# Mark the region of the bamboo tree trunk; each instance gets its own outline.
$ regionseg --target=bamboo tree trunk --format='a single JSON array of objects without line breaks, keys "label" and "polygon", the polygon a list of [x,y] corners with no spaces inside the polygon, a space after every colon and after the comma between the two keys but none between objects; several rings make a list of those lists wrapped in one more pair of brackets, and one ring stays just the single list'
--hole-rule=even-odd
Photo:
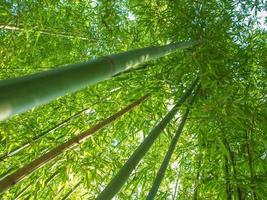
[{"label": "bamboo tree trunk", "polygon": [[65,200],[69,198],[72,193],[80,186],[81,182],[80,180],[65,196],[60,200]]},{"label": "bamboo tree trunk", "polygon": [[199,182],[200,177],[201,163],[201,155],[199,152],[199,157],[198,155],[199,159],[198,161],[197,172],[196,179],[194,187],[194,198],[192,199],[197,200],[199,199],[198,187],[199,189],[199,184],[200,180]]},{"label": "bamboo tree trunk", "polygon": [[176,200],[177,195],[179,187],[179,180],[182,173],[182,172],[181,168],[179,171],[176,179],[175,188],[172,200]]},{"label": "bamboo tree trunk", "polygon": [[[233,151],[232,151],[228,142],[225,137],[224,139],[224,143],[229,153],[232,165],[233,173],[233,177],[237,177],[238,175],[237,176],[236,163],[235,156]],[[237,192],[237,196],[238,200],[242,200],[244,199],[242,193],[242,192],[239,186],[236,187]]]},{"label": "bamboo tree trunk", "polygon": [[89,109],[90,108],[86,108],[79,111],[73,115],[59,123],[52,127],[42,132],[38,135],[32,138],[31,141],[26,142],[22,144],[22,145],[11,150],[11,151],[0,156],[0,162],[4,161],[7,158],[15,155],[20,152],[24,149],[31,145],[32,143],[37,141],[46,135],[60,128],[66,124],[68,123],[75,118],[79,116]]},{"label": "bamboo tree trunk", "polygon": [[232,195],[230,181],[229,176],[230,178],[229,166],[229,162],[227,156],[224,156],[225,160],[225,182],[226,192],[227,200],[231,200],[232,199]]},{"label": "bamboo tree trunk", "polygon": [[33,183],[31,182],[25,186],[21,191],[19,191],[13,199],[16,200],[20,198],[30,187],[30,185],[31,187]]},{"label": "bamboo tree trunk", "polygon": [[90,39],[88,38],[75,35],[71,35],[67,33],[61,32],[52,32],[48,30],[29,29],[26,29],[15,26],[10,25],[0,24],[0,29],[5,30],[14,31],[18,31],[23,32],[21,31],[30,32],[34,32],[45,35],[56,37],[66,38],[69,39],[76,39],[90,41],[92,42],[96,40],[92,39]]},{"label": "bamboo tree trunk", "polygon": [[3,192],[20,181],[25,177],[33,172],[50,161],[51,160],[62,153],[80,143],[89,137],[94,133],[99,130],[103,128],[112,122],[116,120],[124,114],[131,110],[149,97],[149,95],[146,95],[135,101],[126,107],[119,111],[113,115],[103,120],[88,130],[72,138],[66,142],[58,146],[45,154],[34,160],[25,166],[19,169],[12,174],[6,177],[0,181],[0,193]]},{"label": "bamboo tree trunk", "polygon": [[140,161],[148,151],[160,134],[167,125],[170,122],[177,112],[179,108],[191,94],[194,88],[198,81],[198,77],[186,91],[177,103],[165,117],[151,130],[149,134],[145,139],[134,152],[132,155],[116,175],[99,195],[96,200],[107,200],[112,199],[121,188],[127,180],[132,172]]},{"label": "bamboo tree trunk", "polygon": [[164,56],[178,49],[190,47],[200,43],[200,41],[190,41],[186,42],[183,42],[156,47],[151,47],[133,50],[117,54],[107,56],[88,62],[73,64],[39,73],[22,77],[0,81],[0,120],[6,119],[12,116],[26,111],[36,106],[47,103],[52,100],[71,92],[73,92],[101,81],[109,79],[114,75],[118,73],[126,70],[144,62]]},{"label": "bamboo tree trunk", "polygon": [[[174,151],[177,144],[179,138],[182,132],[186,121],[190,110],[190,108],[188,107],[183,117],[182,118],[181,122],[177,131],[171,142],[170,146],[168,150],[157,174],[152,186],[146,199],[149,200],[153,200],[155,197],[161,183],[164,177],[165,173],[170,161],[172,155]],[[192,105],[200,87],[198,85],[198,87],[194,95],[189,104],[189,106],[193,106]]]},{"label": "bamboo tree trunk", "polygon": [[254,179],[253,162],[253,155],[252,138],[251,131],[250,131],[246,133],[247,145],[248,162],[249,168],[250,178],[251,188],[252,192],[253,200],[257,200],[257,195],[256,195]]}]

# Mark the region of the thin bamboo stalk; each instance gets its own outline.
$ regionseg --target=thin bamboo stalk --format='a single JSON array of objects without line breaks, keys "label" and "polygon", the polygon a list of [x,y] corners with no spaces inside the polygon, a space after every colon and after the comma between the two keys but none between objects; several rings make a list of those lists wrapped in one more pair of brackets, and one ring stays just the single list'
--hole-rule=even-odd
[{"label": "thin bamboo stalk", "polygon": [[225,167],[224,165],[225,169],[225,185],[227,200],[231,200],[232,198],[232,191],[230,181],[230,175],[229,170],[230,172],[229,165],[229,161],[227,156],[224,156],[225,160]]},{"label": "thin bamboo stalk", "polygon": [[14,148],[9,152],[1,155],[0,158],[0,163],[9,157],[13,156],[17,154],[23,150],[24,149],[30,146],[32,143],[37,141],[42,138],[46,135],[60,128],[68,123],[72,120],[76,118],[88,110],[90,108],[86,108],[79,111],[73,115],[57,124],[50,128],[42,132],[36,136],[31,139],[31,141],[26,142],[21,145],[18,147]]},{"label": "thin bamboo stalk", "polygon": [[81,182],[80,180],[65,196],[60,200],[65,200],[69,198],[72,193],[80,186]]},{"label": "thin bamboo stalk", "polygon": [[[238,178],[237,169],[235,155],[234,151],[232,151],[232,150],[229,143],[225,137],[224,136],[223,140],[230,157],[230,161],[232,166],[233,172],[232,176],[236,178],[237,176]],[[242,194],[243,194],[241,189],[238,185],[240,184],[236,184],[235,188],[236,186],[237,198],[238,200],[242,200],[243,199]],[[226,131],[223,129],[222,128],[222,132],[224,135]]]},{"label": "thin bamboo stalk", "polygon": [[127,180],[132,172],[140,161],[148,151],[160,134],[167,125],[173,118],[177,112],[180,106],[184,103],[188,96],[190,96],[194,88],[198,81],[198,77],[186,91],[179,100],[176,104],[166,116],[150,131],[150,133],[134,152],[132,155],[116,175],[99,195],[96,200],[107,200],[112,199],[121,188]]},{"label": "thin bamboo stalk", "polygon": [[73,64],[39,73],[17,78],[4,80],[0,81],[0,120],[6,119],[12,116],[26,111],[33,108],[33,107],[47,103],[52,100],[71,92],[73,92],[101,81],[109,79],[116,74],[138,65],[138,64],[164,56],[178,49],[186,48],[200,43],[200,41],[189,41],[187,42],[182,42],[156,47],[149,47],[107,56],[88,62]]},{"label": "thin bamboo stalk", "polygon": [[190,110],[190,105],[191,107],[193,103],[199,90],[200,86],[199,85],[194,95],[190,101],[189,103],[189,107],[187,108],[185,113],[182,118],[181,122],[175,135],[172,140],[168,150],[160,167],[160,168],[157,173],[156,177],[150,190],[148,194],[146,199],[149,200],[153,200],[155,197],[161,183],[164,177],[165,173],[170,161],[172,155],[174,151],[177,144],[179,138],[182,132],[186,121]]},{"label": "thin bamboo stalk", "polygon": [[182,172],[182,170],[179,170],[178,174],[177,175],[175,186],[174,192],[172,200],[176,200],[177,198],[178,191],[180,183],[179,182]]},{"label": "thin bamboo stalk", "polygon": [[91,128],[84,132],[76,136],[75,136],[66,142],[56,147],[23,167],[14,172],[13,174],[9,175],[0,181],[0,193],[1,193],[8,189],[36,170],[44,165],[57,156],[77,145],[89,137],[94,133],[99,130],[103,128],[112,122],[116,120],[124,114],[131,110],[149,97],[149,95],[145,95],[111,116],[103,120]]},{"label": "thin bamboo stalk", "polygon": [[26,29],[15,26],[9,25],[0,24],[0,29],[3,30],[11,31],[30,32],[46,35],[55,37],[71,39],[76,39],[89,41],[94,42],[97,40],[93,39],[88,38],[75,35],[74,34],[72,35],[62,32],[52,32],[48,30],[44,30],[30,29]]},{"label": "thin bamboo stalk", "polygon": [[253,160],[253,154],[252,137],[251,130],[250,130],[246,132],[247,147],[248,161],[249,170],[250,178],[251,188],[253,199],[253,200],[257,200],[258,199],[257,196],[255,188],[254,177]]},{"label": "thin bamboo stalk", "polygon": [[[199,187],[200,183],[201,169],[201,159],[202,161],[201,156],[200,152],[198,157],[197,171],[196,178],[194,186],[194,191],[193,200],[198,200],[199,198]],[[188,118],[187,119],[188,121]]]}]

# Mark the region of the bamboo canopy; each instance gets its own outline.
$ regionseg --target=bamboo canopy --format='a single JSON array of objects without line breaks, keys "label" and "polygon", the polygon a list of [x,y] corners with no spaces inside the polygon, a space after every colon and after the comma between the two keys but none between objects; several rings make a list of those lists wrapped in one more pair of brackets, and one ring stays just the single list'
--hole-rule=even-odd
[{"label": "bamboo canopy", "polygon": [[60,145],[53,149],[21,168],[6,177],[0,181],[0,193],[1,193],[8,189],[36,170],[44,165],[57,156],[69,149],[80,143],[89,137],[94,133],[99,130],[103,128],[120,117],[126,113],[131,110],[149,97],[149,95],[144,95],[144,96],[140,98],[111,116],[103,120],[88,130],[76,136],[75,136],[66,142]]},{"label": "bamboo canopy", "polygon": [[116,175],[110,182],[97,198],[97,200],[107,200],[112,199],[121,188],[127,180],[132,172],[140,161],[148,151],[160,134],[167,125],[173,118],[178,111],[179,108],[191,94],[196,85],[198,81],[198,77],[191,85],[185,92],[176,104],[164,118],[150,131],[149,135],[145,139],[134,152],[132,155]]},{"label": "bamboo canopy", "polygon": [[103,57],[87,62],[75,64],[72,64],[52,70],[17,78],[4,80],[0,81],[0,120],[6,119],[16,114],[22,113],[39,105],[45,104],[52,100],[71,92],[76,91],[85,87],[110,78],[114,75],[118,73],[133,67],[141,63],[164,56],[180,48],[186,48],[200,43],[200,41],[189,41],[187,42],[182,42],[156,47],[150,47],[133,50]]}]

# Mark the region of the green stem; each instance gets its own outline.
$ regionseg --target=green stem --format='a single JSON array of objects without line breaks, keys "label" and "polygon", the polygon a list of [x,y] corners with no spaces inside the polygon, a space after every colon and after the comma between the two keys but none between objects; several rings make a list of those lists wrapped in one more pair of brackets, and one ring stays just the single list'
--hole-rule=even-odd
[{"label": "green stem", "polygon": [[12,25],[10,25],[0,24],[0,31],[1,29],[4,30],[14,31],[25,32],[32,32],[36,34],[41,34],[55,37],[71,39],[76,39],[88,41],[93,42],[97,41],[96,40],[87,38],[86,37],[78,36],[77,33],[71,35],[63,32],[52,32],[48,30],[29,29],[27,29],[22,28]]},{"label": "green stem", "polygon": [[253,152],[252,141],[252,137],[251,130],[248,132],[246,132],[247,146],[248,161],[250,177],[251,187],[253,198],[253,200],[257,200],[257,197],[255,189],[254,177],[253,162]]},{"label": "green stem", "polygon": [[132,172],[140,161],[148,151],[160,134],[167,125],[170,122],[177,112],[180,106],[184,103],[188,96],[190,96],[194,88],[198,81],[198,77],[193,83],[186,91],[177,103],[165,117],[152,129],[150,133],[140,145],[134,152],[132,155],[116,175],[106,187],[99,195],[96,200],[107,200],[112,199],[121,188],[127,180]]},{"label": "green stem", "polygon": [[79,111],[73,115],[57,124],[54,126],[42,132],[36,136],[31,139],[31,140],[24,143],[18,147],[15,148],[11,150],[11,151],[0,156],[0,162],[4,161],[7,158],[13,156],[17,154],[24,149],[31,145],[32,143],[37,141],[42,138],[46,135],[60,128],[71,121],[72,120],[76,118],[82,114],[90,108],[86,108]]},{"label": "green stem", "polygon": [[[152,186],[146,199],[149,200],[153,200],[155,197],[161,183],[164,177],[165,173],[170,161],[172,155],[174,151],[179,138],[182,132],[186,121],[190,110],[189,106],[186,110],[185,114],[183,116],[179,127],[175,135],[172,140],[168,150],[162,163],[155,179]],[[192,105],[197,94],[199,89],[199,86],[189,104],[190,107]]]},{"label": "green stem", "polygon": [[52,100],[71,92],[74,92],[88,86],[110,78],[116,74],[138,65],[144,62],[164,56],[180,48],[186,48],[200,43],[200,41],[189,41],[187,42],[183,42],[156,47],[149,47],[107,56],[88,62],[68,65],[63,67],[22,77],[0,81],[0,120],[6,119],[16,114],[22,113],[35,107],[49,102]]},{"label": "green stem", "polygon": [[[233,151],[231,149],[230,145],[227,140],[228,139],[224,138],[224,142],[230,156],[233,172],[233,177],[236,177],[234,178],[238,177],[237,170],[235,155]],[[242,196],[242,191],[240,187],[238,185],[240,184],[236,184],[237,198],[238,200],[242,200],[243,199]],[[224,130],[223,133],[225,132]]]},{"label": "green stem", "polygon": [[199,154],[197,169],[196,180],[194,186],[194,195],[193,200],[198,200],[199,198],[199,191],[198,191],[199,189],[200,181],[201,165],[201,159]]},{"label": "green stem", "polygon": [[226,186],[225,184],[226,190],[227,200],[231,200],[232,198],[232,193],[230,181],[230,176],[229,169],[230,171],[229,166],[229,161],[227,156],[224,156],[225,160],[225,167],[224,165],[225,169],[225,182]]},{"label": "green stem", "polygon": [[70,197],[71,194],[80,186],[81,182],[78,182],[68,193],[60,200],[65,200]]},{"label": "green stem", "polygon": [[57,156],[61,154],[67,150],[79,144],[90,136],[97,131],[103,128],[112,122],[116,120],[124,114],[131,110],[149,97],[149,95],[145,95],[111,116],[103,120],[88,130],[76,136],[75,136],[66,142],[60,145],[48,152],[21,168],[16,171],[10,175],[6,176],[5,178],[0,181],[0,193],[3,192],[11,187],[36,170],[44,165]]}]

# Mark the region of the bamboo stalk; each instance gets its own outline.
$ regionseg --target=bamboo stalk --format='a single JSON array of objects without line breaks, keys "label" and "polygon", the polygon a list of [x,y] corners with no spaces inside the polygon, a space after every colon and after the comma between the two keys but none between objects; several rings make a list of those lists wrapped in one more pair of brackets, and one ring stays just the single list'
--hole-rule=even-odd
[{"label": "bamboo stalk", "polygon": [[231,200],[232,198],[232,191],[229,176],[230,178],[229,167],[229,161],[227,156],[224,156],[225,160],[225,167],[224,165],[225,169],[225,185],[227,200]]},{"label": "bamboo stalk", "polygon": [[120,117],[124,114],[131,110],[149,97],[149,95],[145,95],[119,111],[111,116],[103,120],[91,128],[84,132],[76,136],[75,136],[66,142],[56,147],[23,167],[19,169],[12,174],[6,177],[0,181],[0,193],[1,193],[8,189],[36,170],[44,165],[54,158],[67,150],[68,150],[76,145],[77,145],[89,137],[94,133],[99,130],[103,128]]},{"label": "bamboo stalk", "polygon": [[75,118],[79,116],[88,110],[90,108],[86,108],[79,111],[73,115],[57,124],[50,128],[42,132],[36,136],[31,139],[31,141],[26,142],[21,145],[18,147],[14,148],[9,152],[1,155],[0,158],[0,162],[1,162],[10,157],[15,155],[24,149],[30,146],[32,143],[37,141],[46,135],[60,128],[66,124],[68,123]]},{"label": "bamboo stalk", "polygon": [[70,39],[77,39],[82,40],[89,41],[93,42],[97,40],[94,39],[90,39],[88,38],[75,35],[70,35],[66,33],[62,32],[52,32],[48,30],[44,30],[30,29],[26,29],[15,26],[9,25],[0,24],[0,29],[10,31],[30,32],[39,33],[45,35],[57,37],[60,37]]},{"label": "bamboo stalk", "polygon": [[183,170],[179,170],[178,174],[177,175],[175,186],[174,193],[172,199],[172,200],[176,200],[177,198],[176,199],[178,191],[179,187],[179,180],[182,173],[181,171]]},{"label": "bamboo stalk", "polygon": [[200,153],[198,160],[199,158],[197,168],[196,180],[194,186],[194,191],[193,200],[198,200],[199,198],[199,190],[198,192],[200,183],[201,163],[201,155]]},{"label": "bamboo stalk", "polygon": [[198,81],[198,77],[186,91],[179,100],[176,104],[166,116],[150,131],[149,135],[145,139],[134,152],[132,155],[116,175],[99,195],[96,199],[99,200],[107,200],[112,199],[121,188],[127,180],[132,172],[140,161],[148,151],[160,134],[167,125],[170,122],[177,112],[182,103],[184,103],[188,96],[190,96],[194,88]]},{"label": "bamboo stalk", "polygon": [[74,191],[80,186],[81,182],[80,180],[65,196],[60,200],[65,200],[69,198],[71,194],[73,194]]},{"label": "bamboo stalk", "polygon": [[172,140],[168,150],[160,167],[160,168],[157,173],[156,177],[150,190],[148,194],[146,199],[149,200],[153,200],[155,197],[161,183],[164,177],[165,173],[170,161],[172,155],[174,151],[177,144],[179,138],[182,132],[186,121],[190,110],[190,105],[191,107],[193,103],[199,90],[200,86],[199,85],[193,97],[190,101],[189,103],[189,107],[187,108],[185,113],[182,118],[181,122],[175,135]]},{"label": "bamboo stalk", "polygon": [[109,79],[116,74],[138,65],[138,64],[164,56],[180,48],[186,48],[200,43],[200,41],[190,41],[186,42],[182,42],[156,47],[150,47],[128,51],[103,57],[87,62],[75,64],[71,64],[66,66],[22,77],[0,81],[0,120],[6,119],[16,114],[24,112],[33,108],[33,107],[47,103],[52,100],[71,92],[73,92],[101,81]]},{"label": "bamboo stalk", "polygon": [[247,147],[248,161],[249,170],[250,178],[251,188],[253,199],[253,200],[257,200],[258,199],[257,196],[255,189],[254,177],[253,160],[253,154],[252,137],[251,130],[250,130],[246,132]]},{"label": "bamboo stalk", "polygon": [[[236,177],[234,178],[238,177],[236,166],[236,161],[234,152],[232,151],[230,145],[225,137],[224,136],[223,140],[227,150],[229,154],[232,167],[233,171],[233,177]],[[237,184],[237,186],[234,187],[236,187],[237,197],[238,200],[242,200],[243,198],[242,191],[240,187],[238,186],[240,184]],[[225,132],[226,131],[222,130],[222,133],[225,134]]]}]

